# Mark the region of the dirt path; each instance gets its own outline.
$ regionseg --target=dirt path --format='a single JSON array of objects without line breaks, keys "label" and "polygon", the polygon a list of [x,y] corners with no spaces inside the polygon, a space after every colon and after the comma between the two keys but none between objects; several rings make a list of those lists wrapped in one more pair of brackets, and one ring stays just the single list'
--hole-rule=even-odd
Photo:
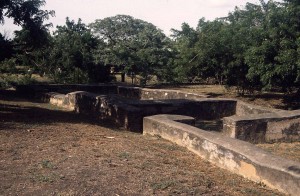
[{"label": "dirt path", "polygon": [[187,150],[162,139],[124,131],[108,121],[100,121],[96,123],[87,119],[59,109],[47,104],[36,103],[20,99],[16,99],[14,95],[5,95],[1,94],[0,100],[0,195],[281,195],[277,192],[270,190],[262,184],[257,184],[218,168],[203,160]]}]

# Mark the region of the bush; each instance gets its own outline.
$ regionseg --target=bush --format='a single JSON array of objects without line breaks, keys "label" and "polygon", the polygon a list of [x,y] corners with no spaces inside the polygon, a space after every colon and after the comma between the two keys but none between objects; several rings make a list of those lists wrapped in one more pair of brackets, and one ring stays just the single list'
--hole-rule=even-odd
[{"label": "bush", "polygon": [[5,74],[0,74],[0,89],[7,89],[13,87],[17,85],[21,85],[36,84],[37,82],[36,80],[30,77],[30,75],[25,75],[9,74],[11,75]]}]

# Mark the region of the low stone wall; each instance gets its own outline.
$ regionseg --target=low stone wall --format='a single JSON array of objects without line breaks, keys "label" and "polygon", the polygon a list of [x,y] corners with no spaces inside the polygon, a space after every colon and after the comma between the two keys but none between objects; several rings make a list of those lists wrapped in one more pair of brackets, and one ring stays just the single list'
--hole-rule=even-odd
[{"label": "low stone wall", "polygon": [[159,114],[173,114],[190,115],[197,119],[205,119],[203,120],[217,119],[232,115],[235,113],[236,102],[232,100],[222,99],[217,99],[179,100],[137,100],[127,99],[114,95],[101,95],[80,91],[69,93],[67,95],[55,93],[45,93],[43,99],[55,105],[84,114],[98,118],[110,118],[124,127],[129,130],[137,132],[142,132],[143,117]]},{"label": "low stone wall", "polygon": [[262,182],[268,186],[277,189],[282,192],[296,196],[300,191],[300,164],[296,162],[284,159],[273,155],[247,142],[242,141],[223,136],[219,134],[202,130],[189,125],[177,122],[175,121],[186,121],[191,123],[192,119],[188,117],[164,115],[157,115],[155,116],[145,117],[143,125],[143,134],[158,135],[179,145],[187,148],[201,157],[219,166],[257,182]]},{"label": "low stone wall", "polygon": [[137,87],[119,86],[115,84],[99,84],[95,85],[75,84],[53,84],[47,85],[39,84],[37,85],[19,85],[16,87],[18,92],[23,94],[27,94],[32,95],[41,93],[54,92],[65,94],[76,91],[83,91],[100,94],[117,94],[129,98],[143,100],[171,99],[193,99],[206,98],[210,96],[205,95],[190,93],[183,92],[175,90],[155,89],[143,88]]},{"label": "low stone wall", "polygon": [[49,101],[52,104],[62,107],[80,114],[88,115],[92,118],[98,119],[109,118],[111,119],[128,130],[135,131],[142,131],[142,117],[143,119],[142,111],[138,108],[116,101],[112,97],[105,95],[99,95],[82,91],[73,92],[66,95],[62,94],[54,93],[46,93],[45,98],[50,96]]},{"label": "low stone wall", "polygon": [[136,87],[129,87],[119,86],[118,89],[118,94],[121,96],[142,100],[157,100],[176,99],[188,99],[192,100],[201,98],[205,98],[209,97],[208,95],[204,95],[191,93],[188,93],[180,91],[173,90],[157,89],[142,88]]},{"label": "low stone wall", "polygon": [[[178,93],[162,90],[146,89],[127,87],[116,87],[116,93],[108,92],[103,89],[103,94],[78,91],[66,94],[48,92],[40,94],[42,100],[76,112],[81,114],[85,114],[97,119],[110,118],[123,127],[128,130],[154,135],[159,135],[164,138],[186,147],[200,156],[219,166],[258,182],[262,182],[283,192],[294,195],[300,191],[300,184],[299,180],[300,174],[300,167],[299,163],[286,160],[268,153],[246,142],[240,141],[244,140],[256,143],[260,142],[283,141],[299,141],[300,127],[300,110],[296,111],[290,111],[274,110],[248,104],[230,99],[212,99],[188,95],[184,93]],[[217,119],[223,118],[223,131],[225,135],[205,131],[192,126],[195,122],[194,118],[206,120]],[[179,115],[187,115],[193,117],[179,116]],[[178,114],[176,115],[165,115],[167,114]],[[232,139],[231,137],[236,138],[241,140]]]},{"label": "low stone wall", "polygon": [[274,113],[265,113],[253,115],[243,116],[238,116],[236,115],[232,116],[223,118],[223,133],[228,136],[234,138],[247,141],[253,143],[262,143],[269,142],[267,143],[282,141],[292,142],[293,141],[300,141],[300,110],[294,111],[282,111]]},{"label": "low stone wall", "polygon": [[49,103],[66,109],[71,111],[75,111],[76,109],[76,105],[77,99],[76,95],[81,94],[89,94],[89,93],[82,91],[78,91],[76,92],[68,93],[67,95],[55,92],[52,92],[44,93],[40,96],[40,100],[44,102],[48,102]]},{"label": "low stone wall", "polygon": [[[199,120],[210,120],[223,119],[223,132],[227,135],[231,137],[255,143],[273,142],[280,141],[300,141],[299,122],[300,118],[297,112],[287,111],[262,107],[231,99],[227,99],[207,98],[205,95],[201,95],[172,90],[142,88],[136,87],[129,87],[110,85],[31,85],[27,86],[19,86],[22,90],[31,89],[44,101],[52,103],[66,108],[70,110],[80,109],[81,113],[92,114],[96,116],[107,116],[115,120],[127,129],[134,131],[142,132],[142,118],[146,116],[158,114],[177,114],[191,116]],[[72,89],[88,89],[89,93],[81,91],[77,91],[66,95],[58,94],[65,91],[68,92]],[[59,93],[47,93],[49,90],[58,90]],[[108,108],[101,108],[102,105]],[[95,91],[95,94],[90,93]]]},{"label": "low stone wall", "polygon": [[117,85],[111,84],[99,84],[95,85],[75,84],[39,84],[35,85],[17,85],[16,88],[17,92],[28,95],[32,96],[33,95],[41,96],[41,94],[49,92],[55,92],[63,94],[65,94],[76,91],[83,91],[95,93],[108,94],[116,94],[117,92]]}]

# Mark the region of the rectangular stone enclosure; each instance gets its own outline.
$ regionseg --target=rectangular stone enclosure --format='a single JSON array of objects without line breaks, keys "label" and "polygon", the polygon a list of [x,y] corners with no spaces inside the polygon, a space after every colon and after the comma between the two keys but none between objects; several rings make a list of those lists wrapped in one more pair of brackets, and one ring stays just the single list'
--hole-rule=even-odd
[{"label": "rectangular stone enclosure", "polygon": [[[281,110],[266,108],[249,104],[244,102],[232,99],[222,99],[210,98],[206,95],[201,95],[172,90],[152,89],[111,85],[38,85],[24,86],[17,87],[19,92],[26,91],[31,92],[46,101],[74,110],[79,113],[83,113],[95,116],[101,118],[111,118],[124,127],[129,130],[137,132],[142,132],[142,124],[143,117],[159,114],[179,114],[193,117],[197,120],[222,120],[221,132],[230,137],[255,143],[273,142],[282,141],[300,141],[300,110],[290,111]],[[84,91],[75,91],[77,90],[86,90]]]}]

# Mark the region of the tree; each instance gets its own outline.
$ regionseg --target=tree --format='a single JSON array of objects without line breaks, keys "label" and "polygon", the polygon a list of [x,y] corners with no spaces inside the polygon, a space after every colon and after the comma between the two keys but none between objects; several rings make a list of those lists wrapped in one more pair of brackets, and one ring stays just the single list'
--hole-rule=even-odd
[{"label": "tree", "polygon": [[223,19],[228,22],[227,30],[230,37],[230,47],[232,55],[232,59],[228,64],[226,71],[226,85],[231,86],[237,86],[237,91],[242,94],[244,94],[246,90],[251,92],[255,89],[260,91],[261,85],[258,75],[248,76],[249,66],[246,62],[245,58],[247,57],[249,48],[260,45],[263,40],[263,37],[265,33],[264,29],[262,27],[264,20],[264,12],[262,6],[250,3],[247,3],[244,9],[236,7],[234,12],[229,13],[229,15]]},{"label": "tree", "polygon": [[16,32],[16,40],[19,45],[23,45],[28,50],[29,46],[31,50],[36,47],[41,47],[45,43],[47,43],[48,39],[47,28],[52,24],[44,24],[45,20],[49,19],[49,16],[54,16],[54,11],[41,10],[40,8],[47,2],[44,0],[2,0],[0,4],[0,23],[4,23],[4,16],[14,19],[14,24],[21,26],[22,30]]},{"label": "tree", "polygon": [[12,41],[7,39],[0,33],[0,62],[6,59],[8,59],[12,57],[13,51],[12,45]]},{"label": "tree", "polygon": [[259,77],[264,89],[270,89],[279,87],[283,90],[288,92],[294,87],[299,87],[299,63],[298,65],[299,59],[298,55],[299,47],[298,43],[299,37],[299,18],[300,14],[299,3],[298,1],[286,1],[286,3],[282,4],[271,1],[262,5],[264,15],[263,22],[260,28],[265,32],[262,36],[262,42],[254,46],[249,49],[246,57],[246,61],[249,65],[249,70],[248,77],[257,76]]},{"label": "tree", "polygon": [[169,55],[170,51],[169,45],[170,41],[163,33],[152,24],[126,15],[118,15],[113,17],[109,17],[101,20],[96,20],[94,23],[90,24],[93,34],[97,36],[105,43],[105,47],[100,47],[96,59],[107,64],[120,65],[125,65],[125,72],[134,72],[143,77],[143,82],[145,82],[153,75],[157,74],[161,68],[167,64],[168,60],[167,56]]},{"label": "tree", "polygon": [[[43,24],[50,16],[54,16],[54,11],[41,10],[41,7],[45,4],[46,0],[1,0],[0,5],[0,24],[4,24],[4,16],[14,19],[14,24],[21,26],[22,29],[19,31],[15,31],[15,38],[12,40],[7,40],[0,34],[1,49],[0,56],[0,61],[3,61],[2,65],[9,66],[18,64],[22,64],[26,66],[35,67],[41,68],[40,66],[45,59],[45,54],[43,54],[49,43],[51,37],[48,31],[48,27],[52,24]],[[8,70],[17,70],[12,68]],[[4,61],[2,60],[7,59]]]},{"label": "tree", "polygon": [[178,72],[184,73],[181,78],[187,78],[189,82],[193,81],[198,78],[202,79],[214,78],[221,84],[223,83],[225,75],[225,71],[226,67],[230,60],[232,55],[230,49],[230,43],[229,41],[230,35],[227,34],[226,29],[227,25],[225,22],[216,20],[214,21],[207,21],[206,22],[204,18],[200,19],[196,30],[190,28],[187,24],[183,23],[181,31],[173,30],[178,53],[176,61],[178,68]]},{"label": "tree", "polygon": [[49,57],[48,62],[49,70],[47,71],[57,82],[70,83],[102,82],[109,80],[109,74],[103,65],[99,63],[95,63],[95,60],[93,56],[94,51],[100,43],[92,34],[85,24],[81,22],[80,18],[77,23],[67,18],[65,26],[58,26],[56,32],[55,30],[51,49],[49,52]]},{"label": "tree", "polygon": [[219,83],[231,86],[237,86],[238,91],[244,94],[245,90],[251,91],[255,90],[280,88],[285,91],[289,91],[296,87],[299,89],[300,75],[299,60],[300,10],[299,1],[287,0],[283,3],[272,1],[265,2],[261,0],[259,5],[247,3],[244,9],[237,8],[226,17],[210,21],[200,20],[196,31],[183,23],[181,31],[174,31],[175,40],[177,52],[176,61],[177,69],[182,73],[185,78],[192,78],[199,77],[203,79],[210,77],[216,78]]},{"label": "tree", "polygon": [[174,70],[174,74],[176,78],[175,80],[179,82],[183,82],[187,80],[191,82],[195,76],[200,75],[195,73],[195,68],[197,65],[197,61],[195,61],[195,60],[198,55],[197,51],[195,49],[195,45],[198,40],[198,35],[197,31],[190,27],[187,23],[183,23],[181,27],[181,30],[171,29],[172,33],[174,34],[170,35],[173,37],[174,41],[176,56],[175,62],[174,62],[176,66]]}]

